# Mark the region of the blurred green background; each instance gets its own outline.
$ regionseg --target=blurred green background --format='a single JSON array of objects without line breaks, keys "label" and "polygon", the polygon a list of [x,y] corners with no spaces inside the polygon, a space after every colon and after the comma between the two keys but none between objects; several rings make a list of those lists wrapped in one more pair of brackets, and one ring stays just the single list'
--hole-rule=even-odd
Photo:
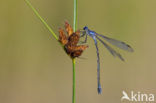
[{"label": "blurred green background", "polygon": [[[131,45],[135,51],[134,53],[130,53],[117,49],[123,56],[126,60],[126,62],[121,62],[118,58],[114,58],[103,46],[102,44],[99,44],[101,63],[101,81],[103,90],[102,95],[97,95],[97,82],[96,69],[97,65],[96,60],[96,53],[93,41],[89,37],[88,42],[89,48],[84,52],[80,59],[77,59],[76,64],[76,99],[77,103],[121,103],[122,90],[129,92],[132,91],[146,93],[151,93],[156,94],[156,53],[156,38],[156,5],[156,0],[78,0],[78,28],[82,28],[86,25],[90,28],[101,34],[124,41]],[[23,0],[0,0],[0,75],[0,103],[71,103],[72,99],[72,62],[58,43],[50,33]],[[30,0],[33,5],[38,11],[40,14],[53,29],[58,36],[58,28],[64,26],[64,21],[68,20],[72,25],[73,21],[73,0]]]}]

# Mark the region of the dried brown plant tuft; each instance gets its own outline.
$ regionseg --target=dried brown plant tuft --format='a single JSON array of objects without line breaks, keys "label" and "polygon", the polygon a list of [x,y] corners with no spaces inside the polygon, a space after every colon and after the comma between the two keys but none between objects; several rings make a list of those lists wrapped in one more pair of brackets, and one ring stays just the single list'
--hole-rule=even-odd
[{"label": "dried brown plant tuft", "polygon": [[80,37],[80,32],[79,30],[75,32],[73,32],[73,30],[69,23],[67,22],[65,22],[65,29],[67,33],[67,37],[66,34],[65,35],[64,30],[60,28],[59,31],[59,42],[63,45],[66,52],[71,58],[73,58],[81,56],[81,55],[86,48],[88,48],[88,46],[86,45],[78,45],[78,44]]}]

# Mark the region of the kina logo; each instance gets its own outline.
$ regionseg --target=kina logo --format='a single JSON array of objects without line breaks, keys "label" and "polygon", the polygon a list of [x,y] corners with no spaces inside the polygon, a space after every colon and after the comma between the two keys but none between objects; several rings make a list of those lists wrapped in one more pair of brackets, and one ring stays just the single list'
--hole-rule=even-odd
[{"label": "kina logo", "polygon": [[142,103],[149,102],[147,103],[154,102],[154,94],[150,93],[149,94],[145,93],[131,91],[129,94],[127,92],[123,91],[122,90],[122,95],[124,96],[121,97],[121,101],[126,101],[137,102],[141,103],[142,101]]}]

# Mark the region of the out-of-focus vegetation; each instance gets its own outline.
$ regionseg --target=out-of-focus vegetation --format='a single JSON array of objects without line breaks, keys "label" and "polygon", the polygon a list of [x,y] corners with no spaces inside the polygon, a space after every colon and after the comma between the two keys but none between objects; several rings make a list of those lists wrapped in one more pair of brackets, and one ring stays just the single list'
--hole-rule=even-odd
[{"label": "out-of-focus vegetation", "polygon": [[[156,48],[155,44],[156,32],[155,28],[156,26],[156,11],[155,0],[91,0],[78,0],[78,28],[82,29],[86,25],[90,28],[101,34],[124,41],[131,45],[135,51],[134,53],[128,53],[121,50],[117,49],[123,56],[127,62],[122,62],[116,58],[114,59],[101,43],[99,44],[101,63],[101,79],[103,90],[102,96],[97,94],[96,68],[97,67],[96,60],[96,51],[92,39],[88,40],[89,49],[86,50],[80,59],[77,59],[76,70],[76,99],[77,103],[121,103],[120,99],[122,95],[122,90],[129,91],[133,90],[136,91],[141,91],[155,94],[156,92],[155,74],[156,70],[156,63],[155,65],[156,57]],[[1,0],[0,7],[0,81],[0,103],[70,103],[72,94],[72,68],[71,61],[60,46],[59,44],[30,9],[23,0]],[[67,20],[73,25],[73,0],[31,0],[31,2],[48,24],[52,27],[56,34],[58,34],[58,28],[63,26],[65,20]]]}]

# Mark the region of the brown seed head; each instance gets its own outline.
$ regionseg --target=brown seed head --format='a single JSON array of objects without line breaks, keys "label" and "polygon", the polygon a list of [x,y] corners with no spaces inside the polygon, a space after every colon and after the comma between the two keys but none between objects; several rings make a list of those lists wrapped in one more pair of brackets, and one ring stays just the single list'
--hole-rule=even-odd
[{"label": "brown seed head", "polygon": [[68,44],[71,45],[77,45],[79,41],[80,35],[80,33],[78,32],[76,32],[72,34],[68,37]]},{"label": "brown seed head", "polygon": [[68,40],[65,34],[63,29],[61,27],[59,30],[59,42],[62,42],[60,43],[64,45],[67,44]]},{"label": "brown seed head", "polygon": [[77,45],[79,41],[80,35],[80,31],[73,32],[73,30],[67,21],[66,23],[65,21],[65,27],[66,31],[68,34],[68,36],[65,35],[64,30],[60,28],[59,31],[59,42],[63,45],[66,52],[71,58],[73,58],[81,56],[81,55],[86,48],[88,48],[88,46],[86,45]]},{"label": "brown seed head", "polygon": [[69,37],[73,32],[73,30],[69,23],[66,21],[65,24],[65,29]]}]

